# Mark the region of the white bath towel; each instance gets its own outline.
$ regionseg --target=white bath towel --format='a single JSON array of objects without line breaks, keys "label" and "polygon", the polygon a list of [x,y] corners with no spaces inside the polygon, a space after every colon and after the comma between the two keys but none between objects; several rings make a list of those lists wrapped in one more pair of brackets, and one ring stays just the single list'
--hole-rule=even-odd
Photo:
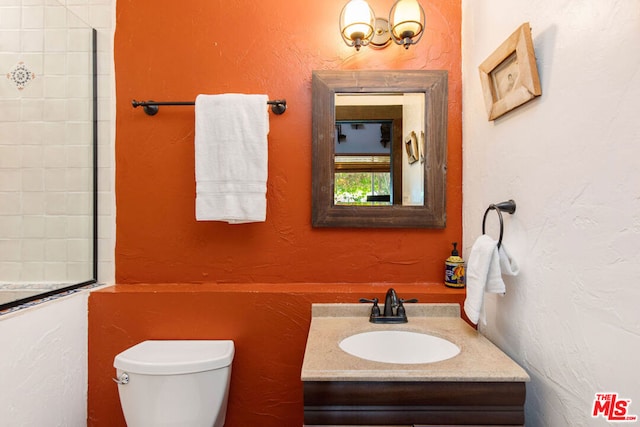
[{"label": "white bath towel", "polygon": [[269,130],[267,95],[223,94],[219,95],[197,95],[195,105],[195,166],[196,188],[196,220],[225,221],[229,223],[263,222],[266,218],[266,192],[268,157],[267,137]]},{"label": "white bath towel", "polygon": [[486,235],[481,235],[474,244],[468,259],[466,271],[466,284],[467,288],[464,309],[468,319],[476,325],[480,319],[486,324],[484,312],[484,292],[504,295],[506,288],[501,274],[514,276],[518,274],[519,270],[517,263],[506,250],[504,243],[501,244],[500,249],[497,248],[497,241]]}]

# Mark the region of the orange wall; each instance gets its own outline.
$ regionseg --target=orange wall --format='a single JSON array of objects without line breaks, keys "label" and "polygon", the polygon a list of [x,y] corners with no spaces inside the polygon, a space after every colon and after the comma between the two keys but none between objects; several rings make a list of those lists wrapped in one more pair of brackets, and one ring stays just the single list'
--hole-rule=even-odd
[{"label": "orange wall", "polygon": [[[262,283],[304,282],[440,282],[443,277],[443,262],[450,252],[450,242],[462,239],[461,142],[460,0],[422,1],[427,17],[427,30],[421,42],[407,50],[395,45],[379,52],[366,48],[358,52],[344,45],[337,31],[339,13],[346,0],[315,0],[303,1],[259,0],[160,2],[155,0],[118,0],[115,51],[117,101],[116,134],[116,181],[117,233],[115,258],[117,283],[209,282]],[[444,69],[449,71],[449,119],[448,136],[447,227],[443,230],[407,229],[315,229],[311,227],[311,72],[316,69]],[[228,92],[265,93],[288,101],[288,111],[279,117],[270,113],[268,203],[266,223],[242,225],[195,221],[194,209],[194,107],[164,107],[153,118],[130,106],[131,99],[194,100],[197,94]],[[379,15],[387,15],[392,0],[370,2]]]},{"label": "orange wall", "polygon": [[[337,18],[346,0],[316,0],[284,2],[280,0],[188,1],[118,0],[115,47],[117,105],[116,118],[116,286],[92,293],[89,300],[89,426],[125,426],[112,376],[114,356],[128,347],[146,339],[233,339],[236,344],[227,427],[299,427],[302,422],[302,387],[299,379],[312,302],[355,302],[361,297],[382,296],[391,283],[404,298],[418,297],[421,302],[463,302],[464,292],[443,287],[444,263],[453,241],[462,241],[462,224],[460,0],[421,1],[427,15],[427,30],[421,42],[407,51],[394,45],[382,51],[363,49],[358,53],[343,44],[337,32]],[[311,224],[311,72],[316,69],[444,69],[449,71],[448,169],[447,184],[447,227],[442,230],[410,229],[312,229]],[[267,222],[241,225],[194,221],[194,107],[164,107],[153,118],[130,106],[131,99],[164,101],[194,100],[198,93],[263,93],[288,100],[288,111],[282,116],[270,115]],[[370,1],[380,16],[386,15],[393,2],[389,0]]]},{"label": "orange wall", "polygon": [[[447,288],[440,284],[331,285],[277,284],[218,284],[200,285],[155,284],[135,285],[129,284],[112,287],[91,293],[89,304],[89,356],[88,427],[125,427],[116,385],[111,379],[115,376],[113,361],[116,355],[136,343],[150,339],[233,339],[236,351],[233,362],[226,427],[301,427],[303,418],[303,391],[300,376],[313,302],[357,302],[359,297],[377,297],[383,300],[387,286],[394,286],[401,298],[417,298],[422,302],[449,302],[461,304],[465,291]],[[362,317],[362,323],[368,322],[368,317]]]}]

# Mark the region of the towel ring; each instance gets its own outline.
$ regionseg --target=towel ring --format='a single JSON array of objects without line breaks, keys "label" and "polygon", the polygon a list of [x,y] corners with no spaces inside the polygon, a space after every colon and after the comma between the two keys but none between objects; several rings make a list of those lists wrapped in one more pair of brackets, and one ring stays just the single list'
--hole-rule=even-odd
[{"label": "towel ring", "polygon": [[496,204],[491,204],[486,210],[483,217],[482,230],[482,234],[485,234],[485,225],[487,216],[490,210],[495,210],[498,214],[500,226],[500,232],[497,247],[499,249],[501,245],[503,234],[504,227],[502,213],[500,212],[506,212],[510,214],[514,213],[516,209],[516,204],[514,200],[510,199],[510,200]]}]

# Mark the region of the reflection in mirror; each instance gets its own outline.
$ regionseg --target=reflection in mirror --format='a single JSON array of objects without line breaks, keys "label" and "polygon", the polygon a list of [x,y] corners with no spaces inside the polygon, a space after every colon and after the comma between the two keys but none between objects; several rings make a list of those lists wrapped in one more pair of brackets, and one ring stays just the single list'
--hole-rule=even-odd
[{"label": "reflection in mirror", "polygon": [[[343,130],[343,134],[337,134],[335,138],[335,164],[336,170],[334,204],[348,203],[366,206],[383,204],[410,205],[421,206],[424,202],[424,168],[418,163],[420,146],[417,135],[424,137],[424,93],[400,93],[398,94],[336,94],[335,99],[336,128]],[[350,164],[353,170],[345,169],[341,163],[349,161],[346,155],[359,157],[358,161],[351,160]],[[350,172],[348,181],[344,182],[344,172]],[[383,182],[387,183],[386,189],[379,186]]]},{"label": "reflection in mirror", "polygon": [[428,227],[440,228],[445,226],[445,207],[447,84],[446,71],[314,71],[313,76],[313,205],[312,222],[314,226],[331,227]]},{"label": "reflection in mirror", "polygon": [[7,19],[3,24],[19,34],[24,23],[29,21],[29,41],[45,40],[45,43],[21,43],[4,45],[9,49],[0,59],[1,76],[4,81],[0,87],[0,192],[0,311],[31,301],[97,282],[96,243],[97,221],[96,217],[97,195],[96,32],[62,4],[45,0],[17,1],[18,20]]},{"label": "reflection in mirror", "polygon": [[364,205],[369,204],[390,204],[393,192],[391,173],[391,146],[390,141],[391,123],[387,121],[361,121],[355,122],[344,120],[336,120],[337,133],[335,152],[335,163],[334,204]]}]

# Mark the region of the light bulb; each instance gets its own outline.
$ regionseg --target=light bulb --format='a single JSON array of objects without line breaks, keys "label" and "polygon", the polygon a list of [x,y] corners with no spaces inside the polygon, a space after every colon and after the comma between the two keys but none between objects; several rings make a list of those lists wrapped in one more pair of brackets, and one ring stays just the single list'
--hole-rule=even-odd
[{"label": "light bulb", "polygon": [[[424,24],[424,12],[417,0],[398,0],[391,9],[389,20],[390,29],[395,42],[399,44],[404,44],[406,49],[411,44],[415,43],[421,36]],[[420,37],[413,39],[420,35]]]},{"label": "light bulb", "polygon": [[346,4],[342,11],[340,19],[340,29],[343,39],[348,46],[355,46],[358,51],[361,46],[368,44],[374,32],[374,28],[375,16],[371,8],[365,0],[352,0]]}]

